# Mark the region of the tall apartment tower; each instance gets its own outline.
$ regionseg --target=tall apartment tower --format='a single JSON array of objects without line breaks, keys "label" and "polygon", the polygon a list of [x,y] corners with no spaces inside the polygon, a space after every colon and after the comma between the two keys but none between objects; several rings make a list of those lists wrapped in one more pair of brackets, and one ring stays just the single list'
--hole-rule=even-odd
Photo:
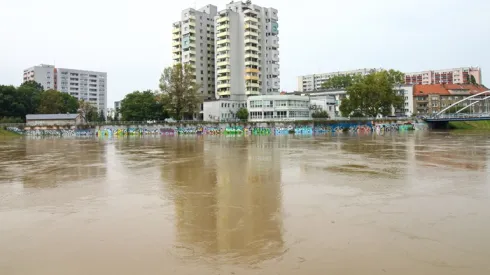
[{"label": "tall apartment tower", "polygon": [[100,111],[107,112],[107,73],[75,69],[57,68],[53,65],[42,64],[24,70],[23,79],[25,81],[33,80],[41,84],[45,90],[53,89],[68,93],[80,100],[82,99],[91,103]]},{"label": "tall apartment tower", "polygon": [[238,1],[227,4],[226,9],[220,12],[215,18],[215,29],[216,43],[215,47],[216,59],[216,98],[228,98],[240,100],[252,95],[264,95],[278,93],[280,89],[278,18],[278,10],[271,8],[264,8],[253,4],[249,1],[245,2]]},{"label": "tall apartment tower", "polygon": [[35,66],[24,70],[23,75],[23,82],[30,81],[35,81],[43,86],[44,90],[57,89],[56,68],[52,65],[40,64],[39,66]]},{"label": "tall apartment tower", "polygon": [[181,21],[177,22],[173,24],[173,44],[173,60],[174,64],[182,63],[191,65],[195,71],[195,77],[196,81],[200,86],[199,93],[204,100],[214,99],[215,84],[214,59],[214,18],[217,14],[217,7],[213,5],[208,5],[198,10],[190,8],[182,11],[181,16]]}]

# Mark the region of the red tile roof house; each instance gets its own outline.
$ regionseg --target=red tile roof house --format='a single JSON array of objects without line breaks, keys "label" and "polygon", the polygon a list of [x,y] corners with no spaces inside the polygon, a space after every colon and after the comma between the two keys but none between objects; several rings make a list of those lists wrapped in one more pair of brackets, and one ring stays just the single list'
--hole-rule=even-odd
[{"label": "red tile roof house", "polygon": [[[484,86],[480,85],[462,84],[433,84],[429,85],[414,85],[413,95],[414,105],[414,114],[421,115],[434,114],[439,112],[445,108],[465,98],[489,90]],[[490,102],[486,100],[475,104],[471,108],[475,113],[484,112],[488,109],[490,111]],[[461,108],[468,105],[475,101],[469,100],[456,105]],[[474,100],[482,99],[487,96],[490,96],[490,93],[486,94],[483,94],[474,98]]]}]

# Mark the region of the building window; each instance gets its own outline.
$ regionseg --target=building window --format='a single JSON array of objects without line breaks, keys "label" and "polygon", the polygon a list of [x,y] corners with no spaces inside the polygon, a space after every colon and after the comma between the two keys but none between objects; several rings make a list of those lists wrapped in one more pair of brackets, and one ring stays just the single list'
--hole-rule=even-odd
[{"label": "building window", "polygon": [[276,118],[286,118],[287,116],[287,111],[277,111],[275,117]]}]

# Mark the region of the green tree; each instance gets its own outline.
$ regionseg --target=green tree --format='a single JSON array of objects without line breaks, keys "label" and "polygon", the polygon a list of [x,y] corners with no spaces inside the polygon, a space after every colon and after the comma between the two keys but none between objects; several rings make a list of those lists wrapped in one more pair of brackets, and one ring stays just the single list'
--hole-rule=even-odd
[{"label": "green tree", "polygon": [[329,115],[327,111],[323,110],[318,110],[312,113],[312,118],[329,118]]},{"label": "green tree", "polygon": [[104,115],[104,110],[100,110],[98,120],[101,122],[105,122],[106,120],[105,113]]},{"label": "green tree", "polygon": [[125,96],[125,98],[121,101],[121,105],[120,112],[122,116],[122,120],[129,121],[163,120],[169,116],[164,112],[163,107],[161,100],[161,95],[157,94],[150,90],[147,90],[142,92],[136,91]]},{"label": "green tree", "polygon": [[78,110],[79,114],[80,114],[84,117],[87,122],[93,122],[97,121],[99,117],[98,118],[97,108],[92,104],[88,101],[81,99],[78,103],[79,107]]},{"label": "green tree", "polygon": [[322,84],[322,88],[327,89],[344,89],[350,86],[359,79],[359,76],[355,75],[338,75],[330,77],[327,81],[326,81]]},{"label": "green tree", "polygon": [[25,110],[25,114],[23,114],[23,117],[28,114],[36,114],[40,103],[41,95],[43,91],[42,85],[34,81],[27,81],[17,88],[18,99],[24,106]]},{"label": "green tree", "polygon": [[380,114],[384,116],[391,114],[392,107],[398,108],[402,106],[404,101],[403,97],[397,95],[395,90],[393,89],[396,79],[389,71],[381,71],[379,72],[375,72],[362,77],[362,78],[347,88],[347,98],[341,101],[340,111],[344,117],[375,117]]},{"label": "green tree", "polygon": [[78,107],[78,99],[66,93],[64,93],[54,90],[48,90],[41,93],[39,106],[38,109],[38,113],[45,114],[50,114],[71,113],[77,113]]},{"label": "green tree", "polygon": [[237,111],[236,115],[238,119],[243,120],[247,120],[248,118],[248,110],[245,108],[241,108]]},{"label": "green tree", "polygon": [[8,117],[11,118],[21,118],[26,113],[24,104],[21,101],[18,95],[17,90],[14,86],[5,86],[1,85],[0,88],[0,118]]},{"label": "green tree", "polygon": [[470,75],[469,83],[474,85],[478,85],[478,83],[476,81],[475,77],[472,75]]},{"label": "green tree", "polygon": [[195,81],[195,74],[193,69],[188,65],[183,66],[180,62],[172,67],[165,68],[160,79],[160,89],[163,95],[162,97],[164,108],[170,113],[172,117],[178,120],[191,118],[199,109],[201,99],[198,94],[199,85]]}]

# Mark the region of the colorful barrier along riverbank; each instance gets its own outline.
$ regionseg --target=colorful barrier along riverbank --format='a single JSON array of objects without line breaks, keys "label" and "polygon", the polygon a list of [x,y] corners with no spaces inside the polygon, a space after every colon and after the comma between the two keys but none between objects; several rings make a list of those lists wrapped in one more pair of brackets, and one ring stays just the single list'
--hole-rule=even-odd
[{"label": "colorful barrier along riverbank", "polygon": [[278,122],[274,123],[262,123],[234,125],[228,124],[207,124],[205,123],[193,125],[150,125],[140,126],[136,125],[128,126],[95,126],[95,128],[85,129],[50,129],[47,127],[44,129],[21,129],[13,127],[5,128],[9,131],[29,136],[56,136],[60,137],[81,136],[114,137],[135,136],[168,136],[191,135],[286,135],[290,134],[299,135],[315,135],[346,132],[351,133],[371,133],[380,134],[390,132],[402,132],[416,130],[428,130],[426,123],[414,122],[406,122],[401,123],[389,122],[384,123],[376,122],[357,122],[349,121],[322,123],[316,122],[293,123]]}]

